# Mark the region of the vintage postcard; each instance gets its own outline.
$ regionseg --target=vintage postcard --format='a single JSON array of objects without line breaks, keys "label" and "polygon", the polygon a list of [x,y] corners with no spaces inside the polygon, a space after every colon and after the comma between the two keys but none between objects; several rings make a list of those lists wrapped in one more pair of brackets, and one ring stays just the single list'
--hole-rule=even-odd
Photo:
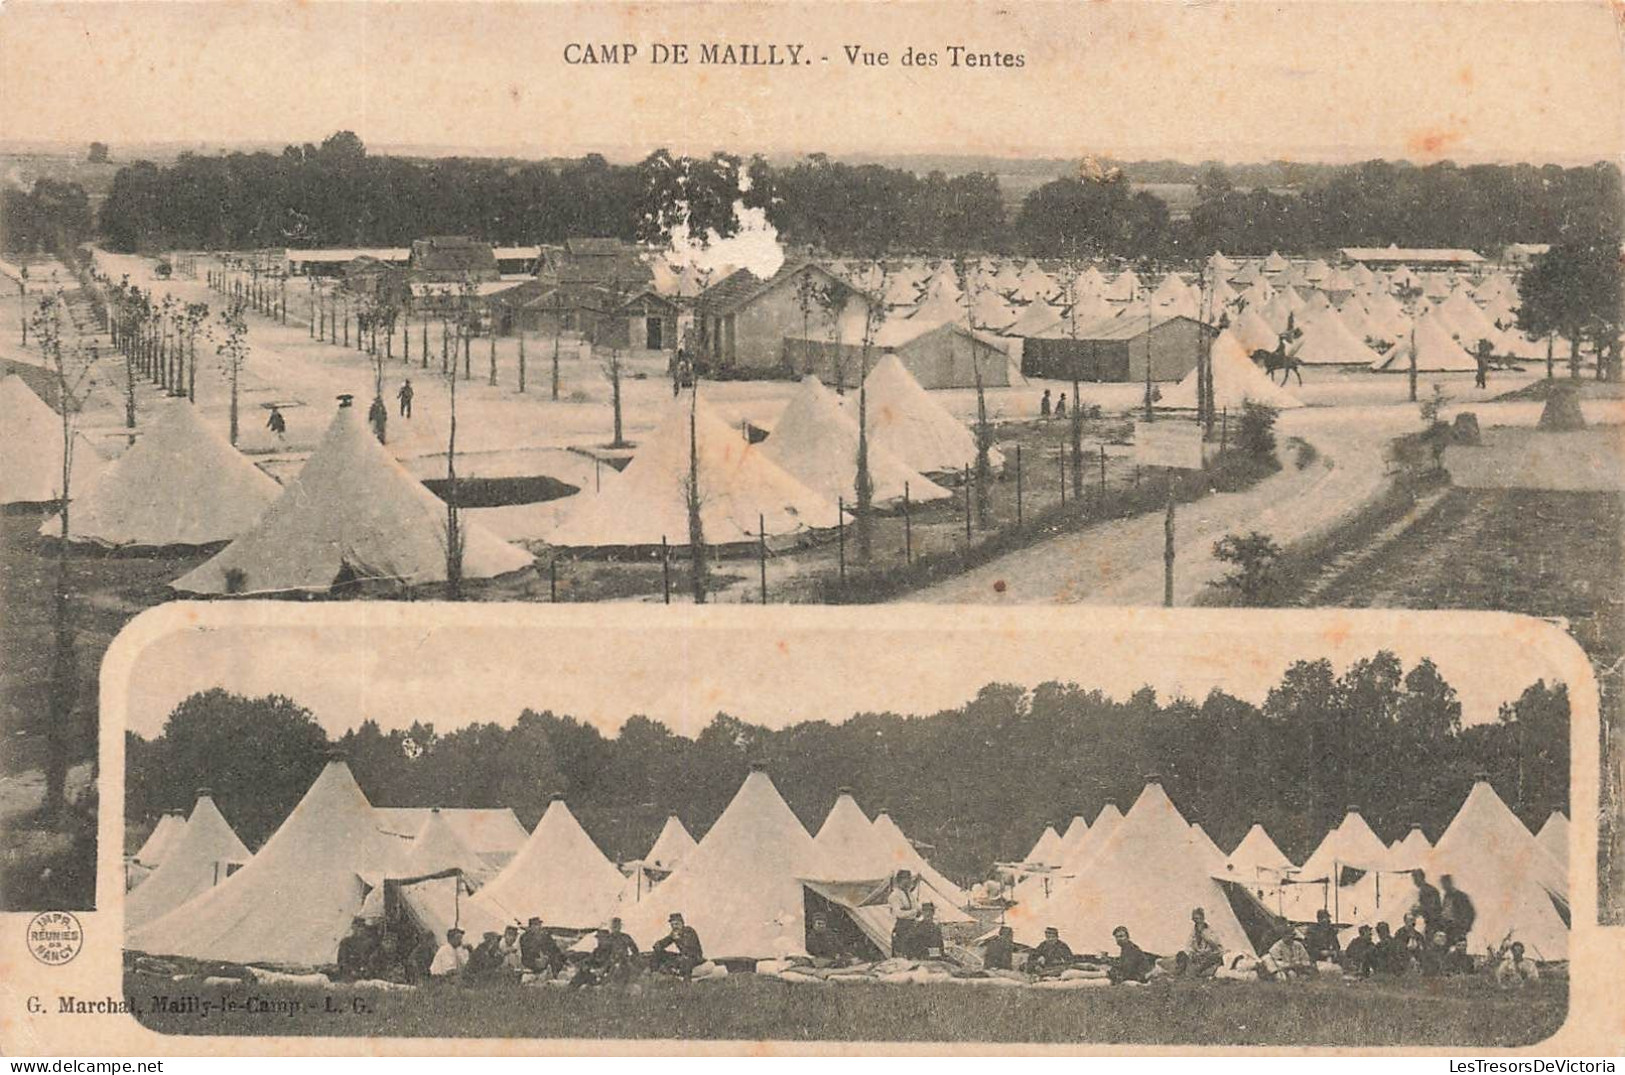
[{"label": "vintage postcard", "polygon": [[1625,643],[1625,65],[1617,10],[1604,2],[992,3],[6,2],[0,12],[0,1045],[12,1053],[497,1052],[1142,1049],[1619,1051],[1625,1030],[1611,1001],[1625,950],[1625,739],[1618,730]]}]

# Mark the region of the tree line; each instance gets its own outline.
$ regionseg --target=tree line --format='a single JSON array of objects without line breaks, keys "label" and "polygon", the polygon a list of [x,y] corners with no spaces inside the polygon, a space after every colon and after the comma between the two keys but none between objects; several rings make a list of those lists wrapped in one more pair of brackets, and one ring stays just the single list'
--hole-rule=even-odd
[{"label": "tree line", "polygon": [[1208,165],[1197,183],[1198,200],[1186,216],[1176,216],[1165,199],[1135,185],[1122,167],[1081,169],[1032,190],[1010,216],[998,177],[990,171],[920,173],[877,163],[844,163],[819,152],[787,164],[723,153],[696,159],[657,150],[636,164],[614,164],[599,155],[552,161],[376,156],[351,132],[338,132],[318,145],[287,146],[282,153],[185,154],[167,167],[139,161],[120,170],[98,217],[101,236],[113,249],[401,246],[429,234],[466,234],[501,245],[555,243],[572,236],[602,236],[660,243],[681,218],[697,233],[731,234],[737,226],[736,203],[763,210],[786,242],[844,257],[908,251],[948,254],[969,251],[1046,256],[1112,256],[1131,260],[1203,257],[1217,248],[1243,255],[1381,245],[1466,247],[1493,255],[1511,242],[1554,242],[1574,234],[1620,235],[1625,219],[1619,169],[1611,162],[1582,167],[1372,161],[1302,170],[1294,187],[1242,184],[1279,170]]},{"label": "tree line", "polygon": [[554,793],[561,794],[607,854],[624,861],[646,853],[666,816],[675,813],[700,838],[728,803],[754,762],[760,761],[809,831],[816,831],[841,786],[850,786],[869,813],[885,809],[948,875],[969,881],[986,875],[993,862],[1022,858],[1046,824],[1064,825],[1075,813],[1091,819],[1108,800],[1126,811],[1154,771],[1178,806],[1227,850],[1258,820],[1300,862],[1352,804],[1389,841],[1417,822],[1436,840],[1482,771],[1523,821],[1536,828],[1553,810],[1568,810],[1569,702],[1565,686],[1537,681],[1490,722],[1463,727],[1457,694],[1428,660],[1406,669],[1393,654],[1381,651],[1338,674],[1326,660],[1296,662],[1258,705],[1215,690],[1203,700],[1161,699],[1148,687],[1121,701],[1069,683],[989,684],[963,705],[920,718],[866,711],[841,722],[806,721],[775,731],[720,713],[694,739],[678,735],[657,721],[634,715],[613,737],[569,716],[526,708],[513,724],[477,723],[441,734],[427,721],[387,733],[370,720],[332,741],[310,711],[287,697],[246,698],[218,689],[195,694],[175,708],[157,739],[127,734],[126,811],[133,825],[166,809],[188,809],[198,786],[210,786],[221,809],[252,848],[269,836],[315,779],[331,746],[343,747],[362,790],[379,806],[512,807],[527,827],[534,825]]}]

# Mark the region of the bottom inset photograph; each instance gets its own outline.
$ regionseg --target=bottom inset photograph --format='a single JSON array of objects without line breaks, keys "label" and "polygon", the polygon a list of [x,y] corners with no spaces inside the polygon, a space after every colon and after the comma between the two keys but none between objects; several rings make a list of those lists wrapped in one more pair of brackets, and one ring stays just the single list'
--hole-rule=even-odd
[{"label": "bottom inset photograph", "polygon": [[1289,613],[946,609],[583,609],[230,604],[173,607],[136,623],[122,686],[125,736],[125,993],[142,1025],[167,1034],[832,1042],[934,1041],[1237,1046],[1520,1046],[1555,1034],[1568,1012],[1570,724],[1594,736],[1596,713],[1571,713],[1570,689],[1595,704],[1583,657],[1553,626],[1499,614]]}]

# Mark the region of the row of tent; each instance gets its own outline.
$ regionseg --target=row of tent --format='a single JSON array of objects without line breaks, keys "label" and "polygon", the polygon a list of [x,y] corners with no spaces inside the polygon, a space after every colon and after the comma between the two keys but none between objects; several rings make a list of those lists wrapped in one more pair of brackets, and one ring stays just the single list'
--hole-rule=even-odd
[{"label": "row of tent", "polygon": [[584,932],[620,916],[628,933],[645,946],[663,934],[668,914],[680,911],[699,931],[712,958],[759,959],[804,953],[808,892],[840,912],[882,953],[890,940],[890,921],[883,900],[898,869],[914,872],[944,922],[969,923],[967,893],[930,866],[886,813],[870,820],[845,788],[814,837],[802,826],[763,770],[754,769],[702,840],[695,842],[676,817],[669,818],[647,856],[620,869],[606,857],[560,798],[552,800],[536,827],[495,865],[452,819],[469,813],[506,814],[511,824],[496,822],[505,847],[514,845],[512,811],[418,811],[423,821],[409,842],[398,838],[403,813],[371,807],[342,758],[334,758],[260,851],[250,856],[204,790],[188,819],[161,823],[135,858],[158,856],[156,867],[126,898],[126,947],[155,955],[299,967],[331,963],[354,918],[380,915],[392,891],[420,928],[439,935],[454,924],[475,935],[540,916],[551,928]]},{"label": "row of tent", "polygon": [[[297,476],[285,488],[255,466],[183,401],[172,401],[119,459],[104,465],[85,442],[74,459],[99,462],[75,487],[70,540],[112,547],[199,547],[229,541],[219,553],[171,584],[180,592],[206,594],[327,591],[339,580],[385,579],[412,585],[445,581],[446,506],[377,442],[353,407],[342,406]],[[686,546],[691,417],[697,456],[703,531],[712,546],[793,537],[837,526],[841,503],[854,504],[858,437],[856,393],[839,398],[810,376],[800,385],[765,442],[755,443],[699,399],[677,398],[622,472],[612,475],[597,493],[584,493],[550,538],[555,545],[577,547]],[[956,474],[976,461],[977,445],[969,429],[929,394],[895,356],[886,356],[866,377],[870,472],[875,503],[940,501],[952,493],[927,475]],[[0,416],[20,415],[31,436],[4,438],[8,501],[56,499],[60,488],[60,435],[47,437],[56,415],[18,379],[0,381]],[[525,569],[534,557],[465,518],[462,524],[464,578],[490,578]],[[47,519],[40,532],[56,533],[56,520]]]},{"label": "row of tent", "polygon": [[1535,836],[1521,823],[1485,779],[1477,782],[1435,846],[1417,826],[1391,845],[1384,845],[1353,806],[1301,866],[1293,865],[1259,823],[1226,856],[1199,825],[1185,820],[1157,782],[1149,782],[1126,816],[1109,802],[1091,824],[1074,817],[1063,835],[1048,826],[1016,871],[1009,921],[1021,943],[1037,943],[1045,926],[1057,926],[1075,947],[1107,951],[1113,927],[1126,924],[1141,947],[1165,954],[1182,946],[1191,908],[1202,907],[1227,947],[1239,947],[1248,918],[1260,912],[1295,922],[1310,922],[1323,909],[1351,936],[1356,927],[1384,922],[1396,928],[1417,903],[1411,871],[1421,868],[1433,882],[1448,874],[1476,905],[1477,918],[1467,941],[1476,953],[1519,939],[1541,960],[1566,960],[1568,935],[1567,818],[1555,812]]}]

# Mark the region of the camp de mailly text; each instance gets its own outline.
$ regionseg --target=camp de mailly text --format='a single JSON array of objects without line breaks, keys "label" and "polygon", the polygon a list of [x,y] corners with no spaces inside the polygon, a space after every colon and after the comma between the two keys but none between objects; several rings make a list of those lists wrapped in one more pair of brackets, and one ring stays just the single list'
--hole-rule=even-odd
[{"label": "camp de mailly text", "polygon": [[638,42],[571,41],[562,47],[563,62],[573,66],[624,66],[638,64],[666,66],[703,66],[788,68],[829,65],[857,68],[913,68],[1010,69],[1026,67],[1026,53],[999,48],[954,44],[932,48],[911,46],[880,48],[862,44],[844,44],[835,50],[814,52],[806,43]]}]

